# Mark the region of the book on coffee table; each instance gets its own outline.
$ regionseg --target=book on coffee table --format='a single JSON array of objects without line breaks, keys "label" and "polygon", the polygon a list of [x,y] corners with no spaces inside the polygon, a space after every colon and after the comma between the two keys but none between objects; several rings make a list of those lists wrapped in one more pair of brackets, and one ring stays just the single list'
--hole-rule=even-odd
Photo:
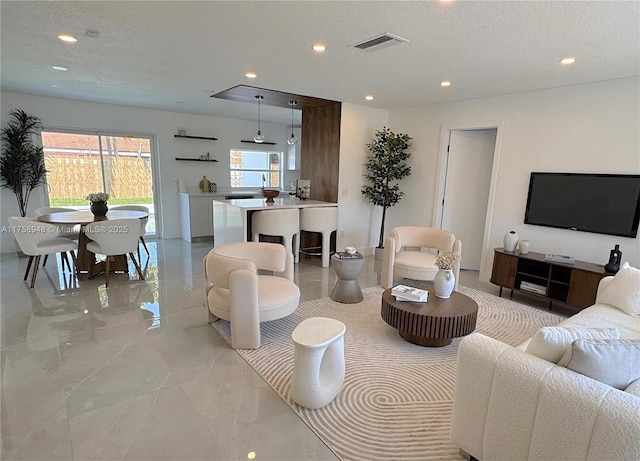
[{"label": "book on coffee table", "polygon": [[398,301],[425,302],[427,301],[428,295],[428,291],[419,289],[418,288],[402,285],[398,285],[393,287],[391,293],[396,299]]}]

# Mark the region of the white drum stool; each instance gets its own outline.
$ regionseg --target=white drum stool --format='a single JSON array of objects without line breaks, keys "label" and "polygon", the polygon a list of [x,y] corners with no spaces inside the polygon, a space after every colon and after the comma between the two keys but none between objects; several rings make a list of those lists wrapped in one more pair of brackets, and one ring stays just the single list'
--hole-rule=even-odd
[{"label": "white drum stool", "polygon": [[290,393],[292,399],[300,406],[311,409],[316,409],[327,405],[335,398],[343,384],[345,375],[344,338],[346,327],[343,323],[337,320],[323,317],[314,317],[305,320],[298,325],[292,333],[292,337],[295,346],[294,367]]},{"label": "white drum stool", "polygon": [[322,267],[329,267],[331,251],[330,244],[331,236],[332,232],[337,231],[338,225],[338,207],[311,207],[300,209],[300,230],[309,232],[320,233],[322,236],[322,247],[317,247],[301,248],[300,251],[309,255],[322,255]]},{"label": "white drum stool", "polygon": [[298,209],[293,208],[291,209],[282,209],[259,211],[253,213],[251,219],[251,223],[253,238],[253,242],[259,242],[259,235],[282,236],[284,247],[292,251],[295,263],[299,263],[299,249],[300,245],[299,228],[299,213]]}]

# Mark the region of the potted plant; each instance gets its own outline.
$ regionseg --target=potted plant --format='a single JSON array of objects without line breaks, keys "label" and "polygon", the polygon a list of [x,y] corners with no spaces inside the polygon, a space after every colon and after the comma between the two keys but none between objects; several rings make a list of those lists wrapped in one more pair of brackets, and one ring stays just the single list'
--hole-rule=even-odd
[{"label": "potted plant", "polygon": [[2,144],[2,151],[0,159],[0,173],[1,187],[11,190],[16,196],[21,217],[26,216],[29,199],[32,191],[45,183],[47,171],[45,167],[43,147],[36,145],[33,141],[33,136],[40,133],[41,122],[38,117],[31,115],[20,109],[14,109],[10,115],[10,120],[0,133]]},{"label": "potted plant", "polygon": [[406,163],[411,154],[406,151],[410,146],[413,139],[406,134],[397,134],[385,127],[381,130],[376,130],[374,138],[367,146],[370,154],[365,165],[366,172],[364,176],[368,184],[364,185],[361,191],[365,198],[374,205],[381,206],[383,210],[377,250],[381,250],[384,245],[386,212],[388,208],[398,203],[404,194],[400,189],[398,182],[411,174],[411,167]]}]

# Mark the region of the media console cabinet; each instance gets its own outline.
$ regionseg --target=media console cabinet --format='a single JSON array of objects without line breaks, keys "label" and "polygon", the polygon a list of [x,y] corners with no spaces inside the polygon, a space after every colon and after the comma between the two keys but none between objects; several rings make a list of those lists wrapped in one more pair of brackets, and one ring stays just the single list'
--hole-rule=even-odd
[{"label": "media console cabinet", "polygon": [[509,252],[501,248],[495,248],[494,255],[491,283],[500,286],[500,297],[504,288],[511,289],[511,298],[516,291],[548,299],[550,308],[554,301],[561,302],[580,310],[594,304],[599,282],[602,278],[610,274],[605,271],[602,265],[577,260],[572,264],[549,261],[545,260],[545,254],[530,252],[526,254],[521,254],[517,251]]}]

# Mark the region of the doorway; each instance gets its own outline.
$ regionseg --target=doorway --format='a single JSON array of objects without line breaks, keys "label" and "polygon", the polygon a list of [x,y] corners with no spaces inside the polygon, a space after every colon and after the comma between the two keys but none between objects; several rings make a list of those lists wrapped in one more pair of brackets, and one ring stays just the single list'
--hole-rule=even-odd
[{"label": "doorway", "polygon": [[480,271],[484,261],[484,246],[489,233],[493,170],[496,163],[498,126],[490,127],[450,129],[443,134],[446,144],[442,156],[438,203],[436,208],[437,226],[453,233],[463,242],[463,256],[460,269]]},{"label": "doorway", "polygon": [[109,194],[109,206],[124,205],[143,205],[149,209],[149,218],[146,230],[148,235],[156,235],[156,228],[154,190],[154,178],[152,164],[154,142],[151,136],[136,136],[121,134],[65,132],[49,130],[43,130],[41,134],[45,157],[45,166],[47,170],[47,184],[49,206],[88,209],[89,205],[85,197],[89,192],[105,192]]}]

